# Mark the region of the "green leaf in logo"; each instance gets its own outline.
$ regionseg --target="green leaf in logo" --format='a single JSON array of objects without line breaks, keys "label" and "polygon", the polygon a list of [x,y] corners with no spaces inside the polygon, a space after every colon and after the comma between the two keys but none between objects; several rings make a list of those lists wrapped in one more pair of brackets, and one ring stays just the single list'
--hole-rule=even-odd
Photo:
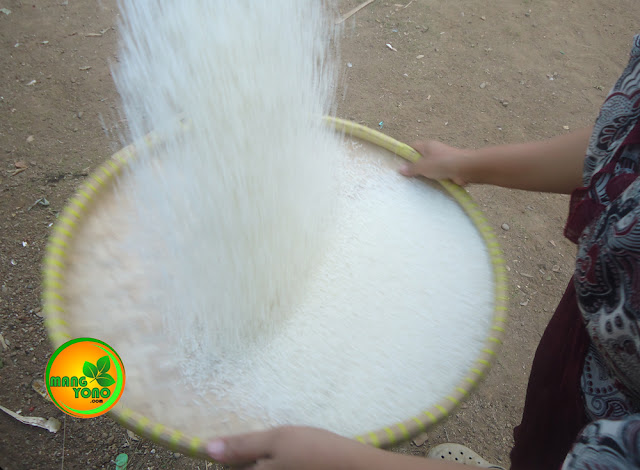
[{"label": "green leaf in logo", "polygon": [[86,360],[83,366],[83,372],[86,377],[90,378],[95,379],[98,374],[98,370],[96,366],[87,361]]},{"label": "green leaf in logo", "polygon": [[104,373],[97,377],[96,379],[99,385],[103,387],[107,387],[112,385],[116,382],[115,381],[112,376],[107,373]]},{"label": "green leaf in logo", "polygon": [[110,356],[106,355],[105,356],[100,358],[97,362],[97,366],[98,372],[100,375],[109,371],[110,367],[110,362],[109,357]]}]

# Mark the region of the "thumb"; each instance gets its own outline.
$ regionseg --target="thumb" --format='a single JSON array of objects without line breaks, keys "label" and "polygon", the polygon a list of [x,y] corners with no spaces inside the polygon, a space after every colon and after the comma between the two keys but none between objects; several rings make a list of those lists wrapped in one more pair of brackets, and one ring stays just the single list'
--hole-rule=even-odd
[{"label": "thumb", "polygon": [[256,432],[218,439],[208,443],[207,447],[207,451],[210,457],[217,461],[227,464],[236,465],[250,464],[258,460],[270,457],[274,431],[268,431],[264,432]]},{"label": "thumb", "polygon": [[405,163],[398,169],[399,173],[403,175],[408,177],[412,177],[418,175],[419,173],[416,168],[416,164],[414,163]]}]

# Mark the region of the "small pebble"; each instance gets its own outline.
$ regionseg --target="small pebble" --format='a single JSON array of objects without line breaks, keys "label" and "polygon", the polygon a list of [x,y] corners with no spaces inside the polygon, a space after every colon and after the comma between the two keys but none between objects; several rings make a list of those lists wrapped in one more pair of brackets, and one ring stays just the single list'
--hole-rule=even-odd
[{"label": "small pebble", "polygon": [[174,458],[180,458],[181,456],[181,454],[179,453],[175,453],[173,454]]},{"label": "small pebble", "polygon": [[506,223],[503,223],[501,226],[502,229],[506,231],[509,231],[510,230],[510,226]]},{"label": "small pebble", "polygon": [[483,82],[478,86],[482,89],[486,88],[486,85],[488,85],[484,82]]},{"label": "small pebble", "polygon": [[77,115],[78,119],[82,119],[84,113],[81,111],[77,113]]},{"label": "small pebble", "polygon": [[420,55],[416,56],[416,59],[420,59],[424,58],[424,55]]},{"label": "small pebble", "polygon": [[26,140],[29,144],[30,143],[34,141],[34,137],[33,135],[29,135]]}]

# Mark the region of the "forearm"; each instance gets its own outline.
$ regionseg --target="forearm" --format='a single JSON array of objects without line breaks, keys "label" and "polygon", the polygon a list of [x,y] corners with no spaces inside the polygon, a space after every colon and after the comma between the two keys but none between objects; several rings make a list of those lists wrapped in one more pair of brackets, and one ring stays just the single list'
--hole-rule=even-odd
[{"label": "forearm", "polygon": [[489,184],[518,189],[547,192],[569,193],[582,185],[582,173],[585,155],[592,128],[586,128],[545,141],[530,143],[489,147],[474,151],[466,158],[460,160],[459,176],[467,183]]}]

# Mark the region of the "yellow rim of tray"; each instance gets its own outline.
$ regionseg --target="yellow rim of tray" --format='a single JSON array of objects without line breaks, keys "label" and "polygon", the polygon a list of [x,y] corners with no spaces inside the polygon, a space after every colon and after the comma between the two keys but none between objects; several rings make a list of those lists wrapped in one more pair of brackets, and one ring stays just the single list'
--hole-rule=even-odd
[{"label": "yellow rim of tray", "polygon": [[[473,201],[465,189],[449,181],[439,181],[443,188],[456,200],[473,222],[486,244],[493,268],[495,297],[493,318],[489,334],[473,366],[455,388],[438,403],[418,415],[396,424],[355,437],[358,441],[377,447],[386,447],[398,444],[411,438],[447,418],[478,384],[488,371],[502,342],[507,314],[507,279],[504,258],[495,234],[483,213]],[[69,326],[65,319],[65,302],[63,291],[66,267],[66,250],[72,242],[78,226],[91,207],[97,195],[108,186],[136,154],[135,145],[131,144],[116,153],[89,176],[58,217],[48,241],[43,270],[44,285],[43,308],[48,335],[54,349],[74,338],[69,334]],[[205,450],[206,442],[155,422],[126,407],[116,407],[109,412],[110,416],[120,424],[136,433],[176,452],[199,458],[209,458]],[[413,163],[420,158],[420,154],[409,146],[379,132],[349,121],[326,116],[325,121],[339,132],[373,143]],[[145,145],[153,145],[160,140],[156,133],[150,133],[144,140]]]}]

